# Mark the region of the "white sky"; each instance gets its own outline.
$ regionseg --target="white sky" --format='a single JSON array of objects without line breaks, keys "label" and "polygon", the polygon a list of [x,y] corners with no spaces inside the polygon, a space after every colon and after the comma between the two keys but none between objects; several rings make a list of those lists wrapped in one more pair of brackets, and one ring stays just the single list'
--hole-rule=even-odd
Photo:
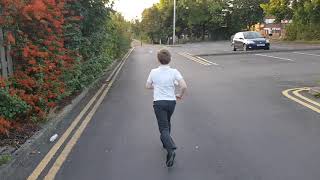
[{"label": "white sky", "polygon": [[114,9],[121,13],[127,20],[130,20],[138,18],[140,19],[141,18],[141,14],[145,8],[151,7],[154,4],[159,2],[159,0],[115,0],[115,2]]}]

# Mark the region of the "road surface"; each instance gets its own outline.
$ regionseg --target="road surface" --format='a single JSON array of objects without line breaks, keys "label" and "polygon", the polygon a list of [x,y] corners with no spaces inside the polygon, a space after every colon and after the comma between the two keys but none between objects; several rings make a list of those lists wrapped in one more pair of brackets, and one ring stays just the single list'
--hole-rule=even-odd
[{"label": "road surface", "polygon": [[[280,93],[289,88],[312,86],[320,79],[320,51],[267,53],[221,56],[209,56],[197,61],[187,55],[189,47],[173,47],[169,48],[173,55],[173,61],[171,66],[180,70],[189,86],[188,93],[185,99],[178,103],[173,119],[173,136],[178,147],[175,167],[168,169],[165,165],[165,157],[166,153],[162,148],[152,106],[152,92],[144,89],[145,82],[151,69],[157,67],[156,53],[160,46],[146,45],[135,49],[129,57],[113,86],[88,125],[55,176],[57,180],[86,180],[90,179],[101,180],[252,180],[320,180],[320,142],[320,114],[290,100]],[[64,144],[40,175],[38,179],[43,179],[48,173],[52,165],[65,146]],[[23,171],[17,173],[16,178],[30,175],[43,156]],[[74,110],[73,114],[77,114],[79,110]]]}]

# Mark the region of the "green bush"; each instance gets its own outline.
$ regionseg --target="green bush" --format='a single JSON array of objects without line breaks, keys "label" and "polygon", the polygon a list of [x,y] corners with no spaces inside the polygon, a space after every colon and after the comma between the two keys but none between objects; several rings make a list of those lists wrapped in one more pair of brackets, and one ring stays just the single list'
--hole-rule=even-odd
[{"label": "green bush", "polygon": [[3,88],[1,88],[0,91],[0,115],[9,120],[14,120],[20,116],[25,115],[30,108],[25,101],[21,100],[18,96],[11,96],[7,90]]},{"label": "green bush", "polygon": [[288,38],[290,40],[304,40],[308,41],[315,40],[315,41],[320,40],[320,1],[294,1],[292,5],[293,16],[292,21],[293,19],[293,23],[289,26],[287,30]]},{"label": "green bush", "polygon": [[[70,4],[69,8],[77,14],[82,14],[83,18],[81,25],[77,30],[77,24],[70,24],[64,28],[67,35],[67,39],[66,46],[75,51],[80,55],[76,62],[75,66],[63,73],[63,81],[65,82],[67,89],[66,96],[73,94],[73,93],[81,90],[95,81],[106,70],[113,60],[120,58],[130,47],[131,39],[131,35],[128,30],[130,23],[125,21],[123,17],[120,14],[111,12],[109,8],[106,7],[102,0],[99,0],[90,2],[80,1],[76,1]],[[85,14],[81,11],[87,12]]]},{"label": "green bush", "polygon": [[294,41],[295,40],[304,40],[308,41],[315,40],[320,40],[320,25],[315,24],[307,25],[295,23],[294,23],[287,26],[286,27],[286,40]]},{"label": "green bush", "polygon": [[295,25],[291,24],[287,26],[286,27],[286,40],[293,41],[297,39],[297,27],[296,29]]},{"label": "green bush", "polygon": [[91,59],[91,60],[80,63],[75,66],[72,71],[66,72],[64,75],[65,82],[68,89],[68,93],[69,95],[73,93],[81,90],[86,87],[92,83],[105,71],[112,61],[110,58],[106,57],[99,57],[101,58]]}]

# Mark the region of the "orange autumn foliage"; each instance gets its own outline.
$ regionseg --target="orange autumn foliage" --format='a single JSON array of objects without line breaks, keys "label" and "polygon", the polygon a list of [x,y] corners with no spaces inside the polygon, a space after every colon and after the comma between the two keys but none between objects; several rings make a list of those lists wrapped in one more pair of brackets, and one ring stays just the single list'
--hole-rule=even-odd
[{"label": "orange autumn foliage", "polygon": [[15,42],[16,42],[14,37],[12,33],[13,32],[8,32],[7,35],[7,40],[9,44],[15,44]]},{"label": "orange autumn foliage", "polygon": [[5,81],[1,76],[0,78],[0,88],[4,88],[6,85]]},{"label": "orange autumn foliage", "polygon": [[[7,40],[12,46],[12,57],[17,62],[16,70],[13,77],[10,79],[11,83],[7,84],[9,87],[9,91],[12,96],[16,95],[33,108],[28,114],[30,116],[24,118],[29,120],[31,116],[34,117],[45,118],[49,109],[55,106],[58,99],[65,91],[65,86],[61,79],[63,71],[73,66],[74,60],[70,54],[75,54],[66,48],[65,49],[63,29],[65,21],[64,17],[66,0],[1,0],[0,3],[2,10],[0,17],[0,25],[5,25],[12,28],[7,34]],[[2,118],[0,122],[4,125],[2,127],[0,123],[0,135],[8,126],[7,121]],[[0,88],[6,86],[5,81],[0,78]],[[79,20],[79,17],[75,17],[74,20]],[[19,31],[16,29],[14,27],[19,27]],[[1,133],[1,127],[3,128]]]},{"label": "orange autumn foliage", "polygon": [[0,117],[0,134],[4,134],[8,135],[10,127],[11,127],[11,123],[2,117]]}]

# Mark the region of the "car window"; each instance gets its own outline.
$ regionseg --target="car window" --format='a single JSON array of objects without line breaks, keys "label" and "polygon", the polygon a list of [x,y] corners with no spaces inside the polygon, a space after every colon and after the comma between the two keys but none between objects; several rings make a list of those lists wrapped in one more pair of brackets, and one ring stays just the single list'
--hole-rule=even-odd
[{"label": "car window", "polygon": [[247,39],[248,39],[263,38],[260,33],[256,32],[244,32],[243,35],[244,33],[244,38]]}]

